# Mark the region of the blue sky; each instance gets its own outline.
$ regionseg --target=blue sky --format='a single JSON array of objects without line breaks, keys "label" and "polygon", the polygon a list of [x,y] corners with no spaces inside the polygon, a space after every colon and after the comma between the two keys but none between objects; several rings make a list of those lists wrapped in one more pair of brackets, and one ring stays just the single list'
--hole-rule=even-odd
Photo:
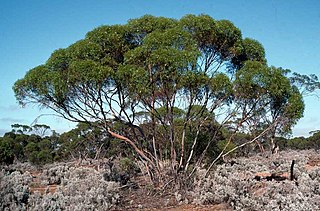
[{"label": "blue sky", "polygon": [[[69,0],[19,0],[0,0],[0,135],[9,130],[11,124],[18,123],[30,125],[40,114],[52,114],[53,112],[46,110],[40,110],[36,105],[20,108],[16,102],[12,88],[15,81],[23,77],[28,70],[45,62],[54,50],[66,47],[84,37],[86,33],[96,27],[103,25],[124,24],[128,19],[140,17],[146,14],[169,17],[178,19],[187,14],[207,14],[218,20],[223,19],[231,20],[242,32],[243,36],[253,38],[261,42],[265,46],[267,60],[269,65],[291,69],[292,71],[307,74],[315,73],[320,77],[320,1],[316,0],[265,1],[261,0],[250,1],[204,0],[155,0],[151,1],[134,0],[130,1],[110,0],[73,1]],[[305,97],[306,108],[305,114],[294,129],[294,136],[308,135],[309,131],[320,129],[320,114],[318,110],[320,99],[315,97]],[[56,117],[50,115],[39,118],[38,123],[50,125],[52,129],[60,132],[71,129],[74,125]]]}]

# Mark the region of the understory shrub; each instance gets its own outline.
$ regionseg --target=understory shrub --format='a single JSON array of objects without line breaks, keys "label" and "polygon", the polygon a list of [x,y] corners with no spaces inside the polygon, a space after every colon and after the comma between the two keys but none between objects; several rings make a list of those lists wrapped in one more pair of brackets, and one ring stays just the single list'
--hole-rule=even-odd
[{"label": "understory shrub", "polygon": [[[75,166],[74,163],[60,163],[58,164],[52,164],[44,166],[44,170],[37,175],[37,177],[41,184],[36,184],[32,175],[26,170],[23,174],[16,168],[12,167],[11,171],[2,170],[0,177],[1,181],[0,198],[0,210],[76,210],[106,210],[111,208],[118,204],[120,199],[119,191],[119,183],[112,181],[106,181],[103,176],[105,172],[105,169],[97,170],[89,166]],[[31,194],[30,187],[47,187],[44,194],[37,191]],[[51,192],[49,189],[49,185],[56,186],[56,190]]]},{"label": "understory shrub", "polygon": [[28,171],[23,173],[19,171],[15,171],[11,172],[3,169],[2,170],[0,174],[0,210],[27,210],[29,197],[30,195],[28,184],[30,184],[32,180],[32,176],[31,175]]},{"label": "understory shrub", "polygon": [[[290,211],[309,210],[317,210],[320,206],[320,166],[314,166],[308,169],[306,165],[311,155],[317,156],[318,154],[314,151],[295,151],[283,152],[273,157],[267,158],[258,155],[250,158],[239,158],[231,163],[226,163],[218,166],[208,178],[202,178],[203,171],[198,171],[198,176],[195,180],[195,187],[191,194],[194,199],[193,203],[198,204],[206,204],[227,203],[236,210],[286,210]],[[297,162],[294,168],[294,177],[297,179],[293,181],[288,180],[278,181],[259,181],[255,179],[255,174],[260,172],[279,173],[290,172],[290,166],[293,159]]]}]

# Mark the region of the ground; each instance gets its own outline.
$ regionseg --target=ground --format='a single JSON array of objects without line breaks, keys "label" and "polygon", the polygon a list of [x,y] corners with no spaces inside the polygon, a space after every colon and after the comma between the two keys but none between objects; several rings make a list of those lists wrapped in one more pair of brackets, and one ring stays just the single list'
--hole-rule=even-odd
[{"label": "ground", "polygon": [[[211,175],[207,178],[202,180],[196,180],[191,190],[182,192],[178,190],[165,191],[153,187],[146,176],[139,174],[131,178],[129,184],[125,185],[110,181],[106,181],[106,168],[98,168],[95,164],[83,162],[81,165],[76,162],[50,164],[41,168],[26,164],[17,164],[3,167],[0,173],[0,209],[19,210],[29,209],[46,210],[66,209],[73,210],[84,210],[88,209],[103,210],[109,209],[114,210],[246,210],[314,210],[320,207],[320,153],[313,150],[307,151],[294,151],[282,152],[275,156],[258,155],[247,158],[233,158],[227,162],[214,168]],[[295,160],[294,173],[294,178],[290,178],[290,168],[293,160]]]}]

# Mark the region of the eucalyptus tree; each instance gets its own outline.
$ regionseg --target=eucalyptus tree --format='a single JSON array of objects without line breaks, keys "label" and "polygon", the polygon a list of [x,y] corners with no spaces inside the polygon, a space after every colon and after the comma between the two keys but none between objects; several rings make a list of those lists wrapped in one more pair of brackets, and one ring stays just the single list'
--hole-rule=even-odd
[{"label": "eucalyptus tree", "polygon": [[[89,124],[93,122],[107,135],[123,140],[133,148],[139,157],[145,164],[150,174],[154,174],[156,179],[161,179],[161,173],[165,165],[165,160],[170,160],[171,172],[175,174],[182,169],[186,172],[190,170],[190,162],[201,163],[211,144],[218,139],[222,129],[228,129],[231,133],[244,132],[255,132],[254,142],[272,132],[290,129],[302,115],[304,107],[300,92],[286,76],[286,72],[281,69],[267,66],[263,47],[257,40],[242,38],[241,31],[228,20],[215,20],[207,15],[187,15],[178,20],[147,15],[140,18],[130,20],[124,25],[101,26],[87,33],[86,37],[66,48],[54,51],[46,63],[29,70],[23,78],[17,81],[14,86],[15,95],[21,105],[35,103],[55,111],[67,120]],[[201,156],[195,157],[194,149],[199,142],[199,132],[208,124],[215,124],[210,139]],[[194,140],[186,147],[186,133],[190,124],[195,130]],[[227,144],[221,155],[226,154]],[[146,118],[140,125],[142,115]],[[161,155],[164,151],[169,152],[166,156]],[[232,139],[232,134],[226,144]],[[176,122],[180,122],[179,129]]]}]

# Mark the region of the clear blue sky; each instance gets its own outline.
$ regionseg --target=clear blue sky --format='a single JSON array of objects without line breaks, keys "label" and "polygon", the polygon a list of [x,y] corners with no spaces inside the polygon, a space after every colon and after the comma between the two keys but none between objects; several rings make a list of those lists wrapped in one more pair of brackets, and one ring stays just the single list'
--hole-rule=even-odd
[{"label": "clear blue sky", "polygon": [[[128,19],[140,17],[146,14],[169,17],[178,19],[187,14],[207,14],[216,19],[228,19],[241,29],[243,36],[259,40],[265,47],[268,64],[274,66],[287,68],[299,73],[308,74],[314,73],[320,76],[320,1],[316,0],[298,0],[282,1],[272,0],[268,1],[262,0],[243,1],[211,0],[144,0],[128,0],[124,1],[118,0],[93,0],[89,1],[53,0],[0,0],[0,118],[0,135],[11,129],[10,125],[16,123],[31,124],[35,118],[41,114],[54,113],[46,110],[41,110],[36,106],[30,106],[21,109],[16,102],[12,88],[15,81],[23,77],[28,70],[45,62],[54,50],[65,47],[84,37],[87,32],[98,26],[103,25],[124,24]],[[307,135],[310,130],[320,129],[320,113],[318,107],[320,99],[308,97],[305,101],[306,105],[305,116],[294,129],[294,136]],[[41,117],[38,123],[47,124],[59,132],[68,130],[74,125],[52,116]]]}]

